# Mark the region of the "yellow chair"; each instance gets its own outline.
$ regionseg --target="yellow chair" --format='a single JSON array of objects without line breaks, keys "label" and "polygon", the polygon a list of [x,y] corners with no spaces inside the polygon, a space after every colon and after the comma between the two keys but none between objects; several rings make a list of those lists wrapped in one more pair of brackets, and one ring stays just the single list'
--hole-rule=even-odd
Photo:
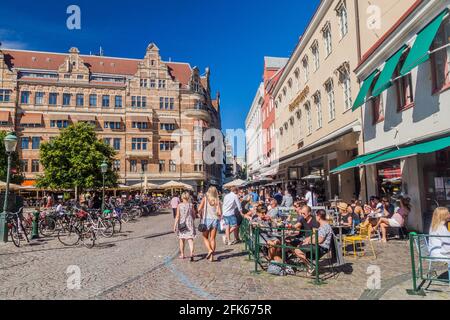
[{"label": "yellow chair", "polygon": [[371,248],[374,257],[376,260],[376,255],[371,239],[372,227],[370,224],[365,226],[360,226],[358,235],[350,236],[345,236],[343,240],[344,257],[347,253],[347,246],[348,244],[352,244],[353,248],[353,253],[355,258],[357,257],[357,253],[356,248],[358,243],[359,243],[361,248],[363,248],[363,252],[362,256],[366,255],[365,254],[365,246],[363,246],[363,242],[365,242],[369,244]]}]

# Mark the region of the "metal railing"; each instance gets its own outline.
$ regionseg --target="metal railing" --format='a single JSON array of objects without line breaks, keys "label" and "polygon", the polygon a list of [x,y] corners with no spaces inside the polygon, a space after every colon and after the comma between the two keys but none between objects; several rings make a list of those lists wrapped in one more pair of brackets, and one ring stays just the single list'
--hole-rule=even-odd
[{"label": "metal railing", "polygon": [[[407,290],[408,294],[413,295],[425,295],[423,287],[426,282],[434,283],[435,282],[445,283],[450,285],[450,257],[433,256],[430,251],[430,246],[429,239],[436,238],[450,242],[450,236],[437,236],[413,233],[410,233],[410,252],[412,276],[412,283],[413,287],[412,290]],[[447,263],[448,273],[447,279],[438,276],[436,272],[433,269],[433,263],[438,263]],[[424,271],[424,263],[427,268]],[[419,280],[422,283],[418,284]]]},{"label": "metal railing", "polygon": [[[303,263],[299,264],[295,263],[291,263],[288,260],[288,254],[292,251],[299,249],[298,247],[290,246],[286,240],[286,238],[291,237],[292,229],[273,227],[265,227],[254,225],[247,219],[244,219],[240,229],[240,235],[245,245],[245,249],[248,253],[248,259],[254,261],[254,273],[259,273],[259,268],[266,269],[269,264],[277,265],[285,268],[288,267],[304,271],[312,267],[314,268],[314,284],[319,285],[324,282],[320,279],[319,268],[319,262],[320,258],[319,253],[319,245],[318,232],[308,231],[296,231],[299,235],[303,234],[305,239],[309,238],[311,239],[309,247],[302,247],[302,250],[309,258],[311,265],[308,266]],[[261,251],[264,247],[281,249],[281,258],[282,262],[270,261],[261,256]],[[261,243],[261,234],[267,234],[269,233],[276,233],[281,243],[280,245],[270,245]]]}]

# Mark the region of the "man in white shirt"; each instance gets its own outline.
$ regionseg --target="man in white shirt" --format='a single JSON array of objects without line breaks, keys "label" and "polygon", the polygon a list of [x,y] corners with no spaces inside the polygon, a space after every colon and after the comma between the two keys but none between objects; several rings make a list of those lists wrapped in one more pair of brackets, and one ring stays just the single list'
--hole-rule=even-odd
[{"label": "man in white shirt", "polygon": [[[225,227],[225,234],[224,243],[227,245],[237,244],[239,237],[239,233],[237,219],[236,214],[237,210],[242,215],[242,209],[240,201],[238,195],[238,188],[233,187],[230,193],[225,196],[223,202],[223,216]],[[235,241],[231,242],[230,236],[233,232],[235,235]]]},{"label": "man in white shirt", "polygon": [[307,200],[307,205],[310,207],[316,207],[317,205],[317,194],[310,188],[306,194],[305,197],[306,202]]}]

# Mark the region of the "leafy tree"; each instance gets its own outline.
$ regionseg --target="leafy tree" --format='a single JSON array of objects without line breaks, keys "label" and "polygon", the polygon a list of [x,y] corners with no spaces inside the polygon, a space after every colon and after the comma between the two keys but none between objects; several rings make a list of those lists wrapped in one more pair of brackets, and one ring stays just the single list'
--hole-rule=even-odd
[{"label": "leafy tree", "polygon": [[41,162],[44,168],[44,175],[40,176],[37,183],[39,187],[54,189],[68,189],[76,186],[81,189],[101,188],[103,179],[100,166],[105,159],[109,166],[108,171],[105,176],[105,185],[109,187],[116,186],[118,177],[116,172],[112,171],[112,166],[116,153],[110,146],[99,140],[92,125],[85,123],[78,123],[62,130],[60,135],[53,140],[42,144],[40,148],[40,156]]},{"label": "leafy tree", "polygon": [[[4,139],[9,132],[4,131],[0,131],[0,180],[6,182],[7,170],[7,156],[4,144]],[[12,169],[11,176],[11,183],[17,184],[21,184],[24,180],[24,178],[21,172],[21,168],[18,153],[14,152],[12,155],[11,168]]]}]

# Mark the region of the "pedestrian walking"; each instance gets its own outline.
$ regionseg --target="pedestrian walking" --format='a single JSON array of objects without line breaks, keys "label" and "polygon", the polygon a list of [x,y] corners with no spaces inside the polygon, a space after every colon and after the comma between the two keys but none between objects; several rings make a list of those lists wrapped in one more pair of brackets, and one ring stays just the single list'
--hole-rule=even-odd
[{"label": "pedestrian walking", "polygon": [[[224,243],[227,245],[237,244],[239,237],[238,223],[236,215],[237,210],[241,216],[242,212],[242,208],[238,195],[238,187],[232,187],[231,192],[224,197],[223,208],[222,213],[223,211],[223,216],[225,228],[225,232]],[[231,242],[230,236],[233,232],[235,236],[235,241]]]},{"label": "pedestrian walking", "polygon": [[179,203],[180,205],[180,200],[177,193],[172,198],[170,203],[173,213],[173,217],[176,218],[177,210]]},{"label": "pedestrian walking", "polygon": [[207,230],[203,232],[203,239],[208,252],[206,259],[210,261],[210,262],[214,262],[214,256],[216,249],[216,238],[220,223],[220,219],[222,215],[221,209],[221,205],[218,193],[216,188],[212,186],[208,190],[206,197],[204,197],[199,207],[199,211],[202,220],[206,226]]},{"label": "pedestrian walking", "polygon": [[179,258],[184,259],[185,243],[187,240],[190,250],[190,254],[189,258],[191,262],[194,262],[194,241],[196,234],[194,223],[196,215],[193,204],[190,200],[191,198],[189,192],[184,192],[181,197],[182,202],[178,205],[177,212],[175,219],[174,228],[174,232],[176,233],[179,240],[180,254]]}]

